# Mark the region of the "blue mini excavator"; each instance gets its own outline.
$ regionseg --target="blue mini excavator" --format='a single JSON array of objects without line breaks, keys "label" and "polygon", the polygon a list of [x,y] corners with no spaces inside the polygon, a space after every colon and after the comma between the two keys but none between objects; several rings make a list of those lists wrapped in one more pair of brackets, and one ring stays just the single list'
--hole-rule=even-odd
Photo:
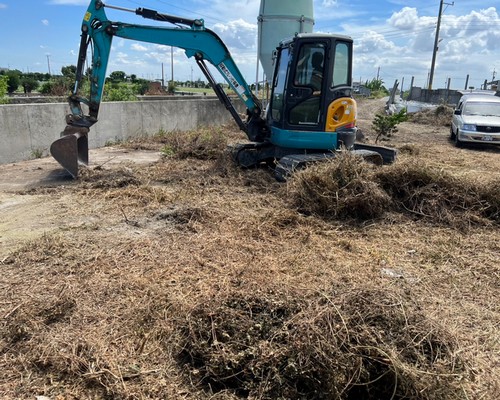
[{"label": "blue mini excavator", "polygon": [[[74,87],[69,98],[70,112],[66,117],[67,126],[61,134],[61,138],[52,143],[50,150],[52,155],[73,177],[77,178],[79,164],[88,164],[88,134],[91,126],[96,123],[101,102],[113,37],[184,48],[187,57],[193,57],[220,100],[231,114],[241,130],[246,133],[249,142],[233,147],[233,159],[244,168],[264,163],[276,165],[276,175],[278,179],[283,179],[294,170],[308,163],[335,156],[340,151],[351,150],[378,164],[393,162],[396,156],[395,151],[384,147],[355,144],[356,130],[356,103],[351,95],[352,57],[353,42],[351,38],[338,35],[303,33],[280,42],[275,53],[275,65],[269,104],[265,113],[259,99],[253,94],[234,61],[228,49],[216,33],[206,28],[202,19],[186,19],[143,8],[132,10],[104,4],[101,0],[91,0],[83,19],[81,39]],[[151,26],[109,21],[104,8],[111,8],[134,13],[147,19],[166,22],[169,26]],[[214,66],[246,106],[246,119],[242,119],[236,110],[231,99],[216,81],[208,67],[207,62]],[[90,74],[90,93],[87,98],[80,95],[87,55],[89,47],[92,55]],[[82,103],[88,107],[88,116],[82,111]]]}]

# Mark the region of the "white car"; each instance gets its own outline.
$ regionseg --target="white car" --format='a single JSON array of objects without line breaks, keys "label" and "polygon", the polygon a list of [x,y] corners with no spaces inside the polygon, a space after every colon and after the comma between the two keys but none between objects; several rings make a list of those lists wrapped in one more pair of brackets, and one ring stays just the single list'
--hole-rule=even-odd
[{"label": "white car", "polygon": [[463,143],[474,143],[493,144],[500,145],[500,97],[491,95],[464,95],[455,110],[453,115],[450,133],[451,138],[458,148]]}]

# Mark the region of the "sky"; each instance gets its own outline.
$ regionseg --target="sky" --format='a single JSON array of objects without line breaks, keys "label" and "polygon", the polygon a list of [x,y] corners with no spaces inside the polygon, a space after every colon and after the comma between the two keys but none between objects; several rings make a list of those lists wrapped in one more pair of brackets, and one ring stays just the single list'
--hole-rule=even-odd
[{"label": "sky", "polygon": [[[407,88],[413,76],[415,86],[426,87],[428,83],[440,0],[314,0],[314,31],[347,35],[354,39],[354,57],[353,80],[362,82],[376,78],[382,79],[387,87],[391,87],[396,79]],[[76,65],[80,36],[80,26],[90,0],[0,0],[0,68],[18,69],[24,72],[49,72],[59,74],[63,66]],[[444,2],[433,88],[444,88],[450,78],[452,89],[464,89],[469,74],[468,86],[479,87],[486,81],[500,78],[500,0],[456,0]],[[204,18],[206,27],[218,33],[230,50],[235,61],[249,83],[256,80],[257,52],[257,20],[261,0],[110,0],[103,3],[135,10],[141,7],[192,19]],[[163,66],[163,77],[167,80],[171,79],[171,48],[167,47],[115,38],[107,72],[121,71],[147,79],[161,79]],[[181,81],[204,78],[193,60],[186,58],[183,50],[174,48],[174,78]],[[151,25],[156,23],[134,14],[107,8],[106,12],[109,20]]]}]

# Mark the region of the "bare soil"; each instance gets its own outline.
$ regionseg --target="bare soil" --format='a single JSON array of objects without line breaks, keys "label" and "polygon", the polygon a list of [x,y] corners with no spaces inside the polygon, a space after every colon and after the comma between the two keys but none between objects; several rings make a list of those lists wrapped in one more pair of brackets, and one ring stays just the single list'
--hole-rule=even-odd
[{"label": "bare soil", "polygon": [[[69,180],[51,158],[0,166],[0,398],[25,399],[45,396],[51,399],[325,399],[498,399],[500,392],[500,243],[499,216],[500,148],[455,148],[449,140],[449,127],[433,114],[400,125],[399,132],[383,143],[400,151],[396,165],[380,167],[389,173],[353,163],[363,182],[345,204],[381,206],[378,215],[335,212],[346,187],[318,193],[298,176],[283,184],[275,181],[270,169],[242,170],[233,166],[223,154],[203,156],[199,139],[211,133],[202,129],[189,144],[199,150],[180,157],[161,157],[160,150],[168,143],[165,137],[90,151],[91,165],[77,181]],[[359,124],[370,144],[375,140],[370,128],[374,113],[383,111],[383,101],[363,100],[358,103]],[[406,202],[394,196],[398,172],[410,199]],[[313,194],[326,203],[326,214],[306,202]],[[244,138],[233,127],[222,130],[230,142]],[[425,171],[430,180],[422,183],[408,172]],[[326,182],[325,176],[311,175],[309,181]],[[375,187],[375,180],[384,178],[387,185]],[[391,175],[392,192],[386,189]]]}]

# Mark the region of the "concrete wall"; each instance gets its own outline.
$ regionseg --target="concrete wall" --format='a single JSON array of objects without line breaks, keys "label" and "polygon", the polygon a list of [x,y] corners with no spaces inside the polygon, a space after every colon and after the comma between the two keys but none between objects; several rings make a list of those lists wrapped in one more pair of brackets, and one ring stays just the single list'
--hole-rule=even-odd
[{"label": "concrete wall", "polygon": [[411,89],[409,98],[407,100],[419,101],[420,102],[435,104],[441,104],[443,103],[452,105],[456,105],[462,95],[459,91],[453,90],[444,89],[432,90],[424,89],[417,87],[412,87]]},{"label": "concrete wall", "polygon": [[[167,131],[187,131],[203,126],[212,126],[221,125],[232,121],[231,115],[217,98],[177,99],[129,102],[110,102],[102,103],[99,115],[99,121],[90,129],[89,138],[89,148],[101,147],[110,142],[125,140],[132,137],[152,135],[162,130]],[[0,105],[0,164],[15,162],[34,158],[40,155],[49,155],[48,150],[52,142],[60,137],[60,133],[65,127],[65,116],[69,111],[69,106],[64,103],[51,104]],[[244,110],[244,104],[238,100],[234,102],[240,112]]]}]

